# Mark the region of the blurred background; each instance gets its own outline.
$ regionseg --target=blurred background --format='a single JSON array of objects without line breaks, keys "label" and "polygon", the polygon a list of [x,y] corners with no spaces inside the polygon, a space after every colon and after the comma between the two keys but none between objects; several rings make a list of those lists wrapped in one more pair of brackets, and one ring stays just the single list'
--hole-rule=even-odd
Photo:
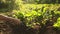
[{"label": "blurred background", "polygon": [[[28,26],[27,30],[27,34],[30,34],[28,33],[33,34],[60,34],[60,0],[0,0],[0,14],[3,14],[8,16],[11,17],[20,19],[26,26],[27,28]],[[23,33],[23,32],[22,31],[22,33]]]}]

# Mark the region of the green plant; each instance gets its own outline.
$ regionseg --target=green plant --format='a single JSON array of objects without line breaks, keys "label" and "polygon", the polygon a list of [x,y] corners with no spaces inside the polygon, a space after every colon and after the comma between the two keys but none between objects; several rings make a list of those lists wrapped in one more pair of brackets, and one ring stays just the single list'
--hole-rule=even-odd
[{"label": "green plant", "polygon": [[[60,17],[59,14],[60,16],[60,12],[56,10],[59,8],[60,5],[47,4],[38,4],[40,5],[36,4],[38,5],[32,4],[25,4],[23,5],[24,4],[20,5],[20,7],[21,5],[20,10],[16,11],[18,10],[15,11],[14,9],[13,14],[14,12],[13,17],[21,19],[21,21],[23,21],[26,25],[26,26],[30,27],[34,27],[33,26],[34,23],[36,26],[37,22],[41,27],[46,25],[46,24],[48,20],[52,22],[53,23],[55,23],[58,17]],[[33,5],[33,6],[32,7],[32,5]],[[56,8],[57,8],[57,9],[56,9]]]},{"label": "green plant", "polygon": [[60,16],[57,20],[57,21],[53,26],[59,29],[60,31]]}]

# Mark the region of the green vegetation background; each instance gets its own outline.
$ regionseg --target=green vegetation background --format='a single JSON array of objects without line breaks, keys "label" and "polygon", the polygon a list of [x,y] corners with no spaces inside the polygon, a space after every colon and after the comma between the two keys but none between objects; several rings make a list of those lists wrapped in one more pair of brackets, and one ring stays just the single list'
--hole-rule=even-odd
[{"label": "green vegetation background", "polygon": [[[40,25],[41,27],[46,25],[46,23],[53,23],[53,25],[51,25],[59,30],[60,28],[60,3],[59,5],[60,1],[60,0],[0,0],[0,13],[10,16],[15,18],[22,19],[20,20],[26,24],[26,26],[33,28],[34,28],[36,24]],[[48,21],[50,22],[47,22]]]}]

